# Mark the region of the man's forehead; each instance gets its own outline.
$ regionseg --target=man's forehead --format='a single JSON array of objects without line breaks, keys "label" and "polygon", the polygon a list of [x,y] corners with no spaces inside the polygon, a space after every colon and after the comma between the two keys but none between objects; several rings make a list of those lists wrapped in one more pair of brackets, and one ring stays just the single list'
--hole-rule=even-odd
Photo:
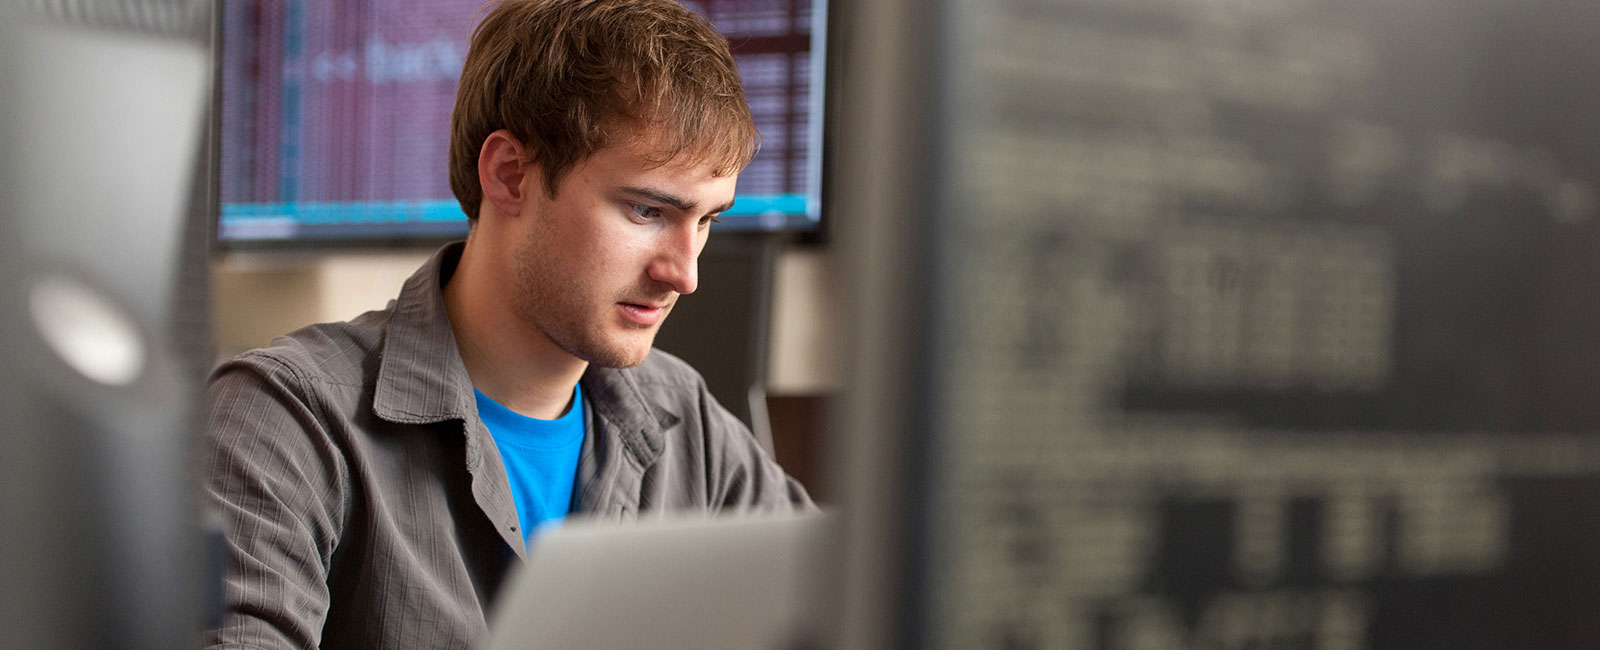
[{"label": "man's forehead", "polygon": [[580,163],[582,174],[609,191],[620,192],[640,200],[673,206],[682,211],[716,213],[727,209],[733,202],[738,173],[716,175],[716,169],[703,153],[692,151],[672,152],[664,150],[660,144],[642,140],[620,142],[604,147]]},{"label": "man's forehead", "polygon": [[736,179],[741,170],[735,170],[731,173],[719,174],[710,152],[704,149],[686,148],[676,150],[661,137],[632,138],[604,147],[593,154],[590,160],[617,167],[619,172],[636,173],[652,176],[698,180],[725,178]]}]

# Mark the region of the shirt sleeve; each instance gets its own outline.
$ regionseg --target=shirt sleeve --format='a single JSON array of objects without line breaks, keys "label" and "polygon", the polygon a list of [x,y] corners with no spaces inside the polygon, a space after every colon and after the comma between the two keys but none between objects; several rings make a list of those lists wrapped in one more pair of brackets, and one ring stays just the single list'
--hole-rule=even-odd
[{"label": "shirt sleeve", "polygon": [[707,448],[712,469],[711,503],[724,510],[817,510],[815,505],[804,487],[784,471],[759,443],[743,422],[715,400],[703,383],[699,386],[703,420],[706,426]]},{"label": "shirt sleeve", "polygon": [[227,544],[224,617],[219,628],[206,632],[207,648],[312,649],[318,646],[331,601],[327,580],[331,557],[343,524],[348,481],[342,454],[331,440],[310,383],[284,362],[256,351],[227,362],[213,374],[208,390],[208,412],[203,449],[206,501],[223,521]]}]

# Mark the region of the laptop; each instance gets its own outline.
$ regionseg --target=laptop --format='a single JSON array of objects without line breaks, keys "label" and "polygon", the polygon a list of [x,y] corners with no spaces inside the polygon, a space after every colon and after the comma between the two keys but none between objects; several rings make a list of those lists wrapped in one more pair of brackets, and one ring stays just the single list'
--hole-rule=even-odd
[{"label": "laptop", "polygon": [[541,533],[531,550],[528,561],[511,577],[492,615],[490,650],[561,650],[650,648],[655,650],[792,649],[813,646],[834,537],[829,514],[821,513],[711,517],[689,516],[627,523],[572,521]]}]

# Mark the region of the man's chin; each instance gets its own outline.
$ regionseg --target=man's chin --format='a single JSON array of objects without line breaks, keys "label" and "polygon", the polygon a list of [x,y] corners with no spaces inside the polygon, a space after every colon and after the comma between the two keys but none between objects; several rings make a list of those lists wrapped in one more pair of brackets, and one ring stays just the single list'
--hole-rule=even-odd
[{"label": "man's chin", "polygon": [[648,353],[627,357],[601,357],[588,361],[591,366],[614,369],[622,369],[631,368],[642,364],[648,356]]},{"label": "man's chin", "polygon": [[616,345],[592,346],[582,354],[574,355],[583,359],[591,365],[605,368],[622,369],[634,367],[643,363],[648,356],[651,350],[652,339],[641,344],[621,346]]}]

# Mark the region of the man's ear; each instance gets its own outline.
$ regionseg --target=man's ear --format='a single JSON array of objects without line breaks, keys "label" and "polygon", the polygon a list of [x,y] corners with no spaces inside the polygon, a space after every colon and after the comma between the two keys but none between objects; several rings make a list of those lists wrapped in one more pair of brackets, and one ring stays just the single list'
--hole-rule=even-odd
[{"label": "man's ear", "polygon": [[528,161],[531,157],[528,148],[508,131],[503,129],[492,132],[485,140],[478,159],[478,175],[485,204],[492,206],[496,214],[514,217],[520,213],[525,192],[524,181],[527,174],[537,173],[538,166]]}]

